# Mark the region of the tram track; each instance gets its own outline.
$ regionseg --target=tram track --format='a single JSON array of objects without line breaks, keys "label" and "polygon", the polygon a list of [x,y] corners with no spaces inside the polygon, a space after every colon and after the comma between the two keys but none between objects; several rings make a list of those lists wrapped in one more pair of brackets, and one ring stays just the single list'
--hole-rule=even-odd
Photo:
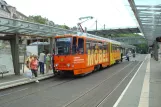
[{"label": "tram track", "polygon": [[[55,82],[57,83],[53,83],[56,85],[51,85],[47,87],[40,89],[38,89],[30,93],[25,94],[17,98],[12,100],[8,100],[4,102],[1,102],[0,103],[0,105],[7,104],[7,103],[15,101],[25,97],[29,96],[33,94],[39,93],[40,91],[44,91],[53,87],[56,87],[64,84],[70,82],[74,80],[76,78],[72,78],[68,80],[64,80],[66,81],[60,80],[63,81],[63,82],[58,81],[59,79],[55,77],[53,81],[51,82]],[[5,98],[5,96],[19,92],[20,91],[13,91],[15,92],[6,93],[8,94],[4,93],[6,94],[0,96],[0,101],[1,101],[1,98],[2,100],[4,96]],[[30,89],[29,87],[27,90],[24,91],[26,91]]]},{"label": "tram track", "polygon": [[62,107],[70,107],[72,103],[76,102],[77,101],[84,96],[88,94],[101,85],[105,82],[110,79],[114,76],[122,71],[134,63],[133,61],[132,63],[130,63],[121,69],[117,72],[112,73],[111,76],[110,76],[106,78],[102,81],[93,87],[91,88],[87,91],[82,94],[76,98],[63,105]]}]

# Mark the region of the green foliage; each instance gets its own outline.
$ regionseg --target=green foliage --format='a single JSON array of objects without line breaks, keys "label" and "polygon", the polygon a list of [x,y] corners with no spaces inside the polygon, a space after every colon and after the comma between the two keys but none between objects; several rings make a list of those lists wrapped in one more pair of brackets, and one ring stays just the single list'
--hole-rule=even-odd
[{"label": "green foliage", "polygon": [[61,25],[60,27],[64,29],[69,29],[71,28],[66,25]]},{"label": "green foliage", "polygon": [[103,35],[103,37],[137,37],[142,35],[131,33],[127,33],[125,34],[113,34]]},{"label": "green foliage", "polygon": [[[53,21],[49,21],[48,19],[43,17],[39,15],[35,16],[29,16],[27,20],[28,21],[41,24],[46,24],[47,25],[54,26],[55,25]],[[56,25],[59,27],[65,29],[69,29],[71,28],[66,25]]]},{"label": "green foliage", "polygon": [[134,46],[137,46],[137,52],[139,53],[143,53],[144,54],[148,52],[148,46],[145,42],[145,44],[139,44]]},{"label": "green foliage", "polygon": [[54,22],[53,21],[49,21],[48,19],[43,17],[39,15],[35,16],[29,16],[27,20],[28,21],[41,24],[46,24],[47,25],[54,26]]},{"label": "green foliage", "polygon": [[47,24],[45,23],[49,20],[46,18],[44,18],[39,15],[35,16],[29,16],[27,20],[31,22],[43,24]]},{"label": "green foliage", "polygon": [[127,34],[117,34],[114,36],[119,37],[123,37],[136,36],[141,36],[139,34],[129,33]]}]

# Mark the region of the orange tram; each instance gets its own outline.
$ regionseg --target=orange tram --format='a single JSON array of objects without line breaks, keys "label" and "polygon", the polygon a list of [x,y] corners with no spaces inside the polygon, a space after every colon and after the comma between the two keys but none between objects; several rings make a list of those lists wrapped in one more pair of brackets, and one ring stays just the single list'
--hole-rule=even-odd
[{"label": "orange tram", "polygon": [[56,36],[55,39],[55,46],[54,65],[55,69],[57,74],[67,74],[80,75],[84,75],[100,69],[100,68],[104,68],[108,66],[110,66],[120,61],[121,59],[121,52],[124,53],[125,53],[126,49],[130,49],[128,48],[134,49],[135,47],[133,46],[124,44],[116,41],[101,37],[85,33],[81,35],[70,35]]}]

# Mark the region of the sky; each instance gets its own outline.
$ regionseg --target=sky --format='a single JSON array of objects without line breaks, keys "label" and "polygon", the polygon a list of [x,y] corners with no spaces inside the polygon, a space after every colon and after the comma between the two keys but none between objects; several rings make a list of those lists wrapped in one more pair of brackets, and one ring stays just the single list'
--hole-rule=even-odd
[{"label": "sky", "polygon": [[136,22],[130,7],[129,8],[128,0],[78,0],[30,0],[5,0],[8,4],[14,6],[19,11],[28,16],[31,15],[40,15],[47,18],[57,24],[61,24],[61,25],[65,24],[71,27],[76,26],[79,21],[78,19],[81,17],[92,16],[95,18],[87,21],[82,24],[83,28],[86,26],[88,30],[92,29],[96,29],[96,25],[95,21],[97,20],[98,23],[97,26],[98,29],[103,29],[105,24],[105,29],[120,28],[134,27],[138,26]]}]

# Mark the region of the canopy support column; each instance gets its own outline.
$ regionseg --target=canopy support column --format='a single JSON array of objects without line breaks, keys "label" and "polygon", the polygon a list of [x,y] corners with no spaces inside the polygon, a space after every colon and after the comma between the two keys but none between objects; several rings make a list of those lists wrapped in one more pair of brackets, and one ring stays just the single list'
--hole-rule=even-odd
[{"label": "canopy support column", "polygon": [[16,34],[13,40],[12,38],[10,41],[11,48],[12,58],[12,60],[14,68],[14,71],[15,75],[20,75],[20,70],[19,57],[19,38],[17,34]]},{"label": "canopy support column", "polygon": [[157,62],[158,60],[158,42],[156,41],[154,41],[154,49],[153,47],[154,53],[154,58]]},{"label": "canopy support column", "polygon": [[54,63],[54,59],[53,56],[54,58],[53,54],[54,56],[53,51],[55,50],[53,50],[55,47],[55,43],[54,43],[55,41],[52,36],[50,39],[50,53],[52,58],[51,61],[52,66],[53,70],[53,73],[55,73]]}]

